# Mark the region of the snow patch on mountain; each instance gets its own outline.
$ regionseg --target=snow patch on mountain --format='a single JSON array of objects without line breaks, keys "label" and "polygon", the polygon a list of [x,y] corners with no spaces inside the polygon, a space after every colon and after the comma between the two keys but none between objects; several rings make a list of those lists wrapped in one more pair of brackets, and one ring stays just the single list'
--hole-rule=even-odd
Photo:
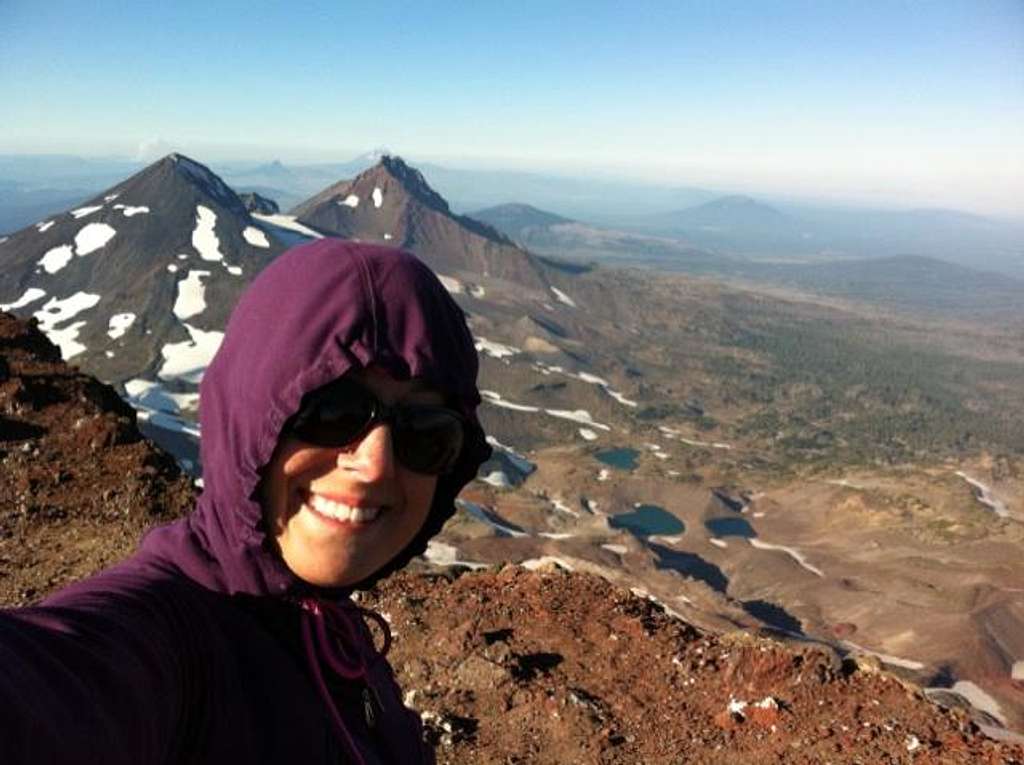
[{"label": "snow patch on mountain", "polygon": [[5,311],[11,311],[29,304],[45,296],[47,292],[38,288],[28,288],[17,300],[12,303],[6,304],[0,304],[0,310]]},{"label": "snow patch on mountain", "polygon": [[499,359],[513,356],[519,353],[521,350],[513,346],[507,345],[486,339],[482,337],[475,337],[475,347],[478,352],[482,352],[494,358]]},{"label": "snow patch on mountain", "polygon": [[510,409],[515,411],[532,412],[539,412],[541,408],[533,406],[518,404],[503,399],[501,395],[496,392],[488,390],[480,390],[481,395],[486,402],[499,407]]},{"label": "snow patch on mountain", "polygon": [[86,350],[86,347],[77,341],[77,335],[86,322],[81,320],[58,330],[57,325],[69,321],[83,311],[93,307],[100,301],[100,296],[79,291],[65,299],[52,298],[38,311],[33,314],[39,322],[39,327],[51,341],[60,347],[63,359],[67,360]]},{"label": "snow patch on mountain", "polygon": [[808,563],[804,555],[799,551],[792,548],[768,543],[756,538],[751,538],[747,540],[752,546],[758,549],[780,551],[788,555],[802,567],[819,577],[826,576],[822,570]]},{"label": "snow patch on mountain", "polygon": [[611,430],[610,426],[595,421],[587,410],[558,410],[546,409],[545,412],[554,417],[574,421],[595,428],[607,431]]},{"label": "snow patch on mountain", "polygon": [[428,544],[423,556],[430,563],[441,566],[464,566],[471,569],[477,569],[488,568],[490,564],[460,559],[458,551],[454,546],[432,539]]},{"label": "snow patch on mountain", "polygon": [[[295,216],[280,214],[262,214],[252,213],[253,218],[269,225],[292,233],[301,235],[305,238],[311,238],[316,239],[323,238],[323,235],[304,225],[298,222]],[[295,244],[300,243],[297,241],[287,242],[287,244]]]},{"label": "snow patch on mountain", "polygon": [[243,232],[243,236],[250,245],[263,248],[269,248],[270,245],[265,233],[260,229],[253,226],[247,226]]},{"label": "snow patch on mountain", "polygon": [[558,301],[573,308],[577,307],[576,303],[564,292],[551,285],[550,289]]},{"label": "snow patch on mountain", "polygon": [[381,208],[383,204],[383,192],[379,187],[375,187],[372,196],[375,208]]},{"label": "snow patch on mountain", "polygon": [[41,233],[46,231],[56,223],[53,219],[49,221],[41,222],[36,224],[37,230]]},{"label": "snow patch on mountain", "polygon": [[494,529],[500,536],[521,537],[529,536],[526,532],[508,526],[495,519],[489,511],[481,505],[461,498],[455,500],[456,506],[465,510],[468,515],[477,520]]},{"label": "snow patch on mountain", "polygon": [[183,320],[202,313],[206,309],[205,296],[205,286],[201,280],[210,275],[209,271],[193,270],[188,273],[186,278],[177,283],[177,296],[172,311],[176,317]]},{"label": "snow patch on mountain", "polygon": [[161,379],[179,378],[195,384],[199,383],[206,368],[212,360],[224,337],[224,332],[202,330],[185,323],[183,325],[190,336],[190,340],[165,345],[161,350],[164,361],[158,374]]},{"label": "snow patch on mountain", "polygon": [[502,443],[496,438],[490,435],[486,437],[486,442],[496,450],[502,453],[511,463],[515,469],[524,475],[528,475],[536,470],[536,465],[512,447]]},{"label": "snow patch on mountain", "polygon": [[73,257],[74,254],[72,246],[66,244],[48,250],[38,262],[38,266],[42,267],[48,274],[54,274],[58,272],[67,265]]},{"label": "snow patch on mountain", "polygon": [[439,280],[447,291],[451,294],[464,294],[464,289],[463,284],[456,278],[441,274],[437,274]]},{"label": "snow patch on mountain", "polygon": [[357,208],[360,200],[358,196],[354,194],[350,194],[343,200],[339,201],[339,205],[346,206],[352,208]]},{"label": "snow patch on mountain", "polygon": [[77,234],[75,238],[76,253],[80,256],[87,255],[105,246],[116,234],[116,230],[110,225],[103,223],[90,223],[83,227]]},{"label": "snow patch on mountain", "polygon": [[223,255],[219,249],[219,240],[215,233],[216,213],[203,205],[197,205],[196,212],[196,226],[192,236],[192,244],[203,260],[214,262],[219,262],[223,260]]},{"label": "snow patch on mountain", "polygon": [[117,339],[123,336],[132,325],[136,319],[136,315],[130,312],[114,314],[110,317],[108,327],[108,336],[113,339]]},{"label": "snow patch on mountain", "polygon": [[113,209],[120,209],[125,217],[132,217],[138,214],[148,214],[151,209],[147,206],[132,206],[121,204],[114,204]]},{"label": "snow patch on mountain", "polygon": [[579,434],[584,440],[591,441],[597,440],[598,434],[594,431],[590,429],[586,428],[580,428],[578,431]]},{"label": "snow patch on mountain", "polygon": [[82,218],[102,209],[103,205],[97,205],[95,206],[88,206],[76,209],[71,211],[71,215],[76,219]]}]

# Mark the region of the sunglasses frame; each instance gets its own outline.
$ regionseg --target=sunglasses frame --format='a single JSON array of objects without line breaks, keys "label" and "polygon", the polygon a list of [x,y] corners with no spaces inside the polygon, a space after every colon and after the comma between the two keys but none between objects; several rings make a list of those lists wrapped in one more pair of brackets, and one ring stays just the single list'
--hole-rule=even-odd
[{"label": "sunglasses frame", "polygon": [[[356,381],[342,377],[304,395],[298,411],[286,422],[283,432],[305,443],[324,448],[342,448],[356,443],[378,424],[389,424],[392,429],[392,442],[395,456],[403,466],[415,472],[431,475],[440,475],[451,471],[462,451],[466,434],[466,419],[461,413],[449,407],[438,404],[388,404],[382,401],[371,391]],[[407,464],[408,446],[403,447],[402,433],[405,423],[411,422],[414,415],[421,412],[443,414],[452,418],[460,427],[460,436],[458,446],[442,465],[426,469]],[[303,425],[315,418],[322,404],[338,399],[347,400],[354,396],[360,397],[369,404],[369,416],[356,432],[349,436],[328,439],[311,437],[308,431],[302,435]]]}]

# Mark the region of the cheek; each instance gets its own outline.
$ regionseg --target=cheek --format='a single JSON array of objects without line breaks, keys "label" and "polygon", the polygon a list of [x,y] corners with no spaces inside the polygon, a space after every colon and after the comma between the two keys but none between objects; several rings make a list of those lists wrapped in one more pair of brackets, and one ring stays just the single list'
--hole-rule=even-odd
[{"label": "cheek", "polygon": [[404,481],[407,509],[411,518],[415,518],[417,532],[423,524],[429,514],[438,482],[438,477],[414,473],[407,473]]}]

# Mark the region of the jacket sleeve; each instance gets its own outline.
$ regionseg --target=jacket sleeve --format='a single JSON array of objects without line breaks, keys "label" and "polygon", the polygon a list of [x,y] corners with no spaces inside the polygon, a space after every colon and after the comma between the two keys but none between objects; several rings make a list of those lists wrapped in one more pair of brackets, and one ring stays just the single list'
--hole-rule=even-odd
[{"label": "jacket sleeve", "polygon": [[186,671],[179,630],[174,627],[173,610],[150,593],[129,588],[93,589],[85,588],[38,607],[0,611],[0,758],[6,765],[96,762],[117,764],[163,762],[188,743],[174,734],[189,731],[183,726],[182,713],[187,702]]}]

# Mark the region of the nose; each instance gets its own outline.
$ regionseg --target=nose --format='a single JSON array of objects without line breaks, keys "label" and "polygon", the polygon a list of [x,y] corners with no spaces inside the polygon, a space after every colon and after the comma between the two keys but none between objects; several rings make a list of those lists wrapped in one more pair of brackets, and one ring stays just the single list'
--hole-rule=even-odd
[{"label": "nose", "polygon": [[359,479],[368,483],[393,478],[395,473],[395,460],[393,451],[391,427],[388,423],[380,423],[371,428],[359,441],[352,450],[339,454],[338,463],[345,471],[358,474]]}]

